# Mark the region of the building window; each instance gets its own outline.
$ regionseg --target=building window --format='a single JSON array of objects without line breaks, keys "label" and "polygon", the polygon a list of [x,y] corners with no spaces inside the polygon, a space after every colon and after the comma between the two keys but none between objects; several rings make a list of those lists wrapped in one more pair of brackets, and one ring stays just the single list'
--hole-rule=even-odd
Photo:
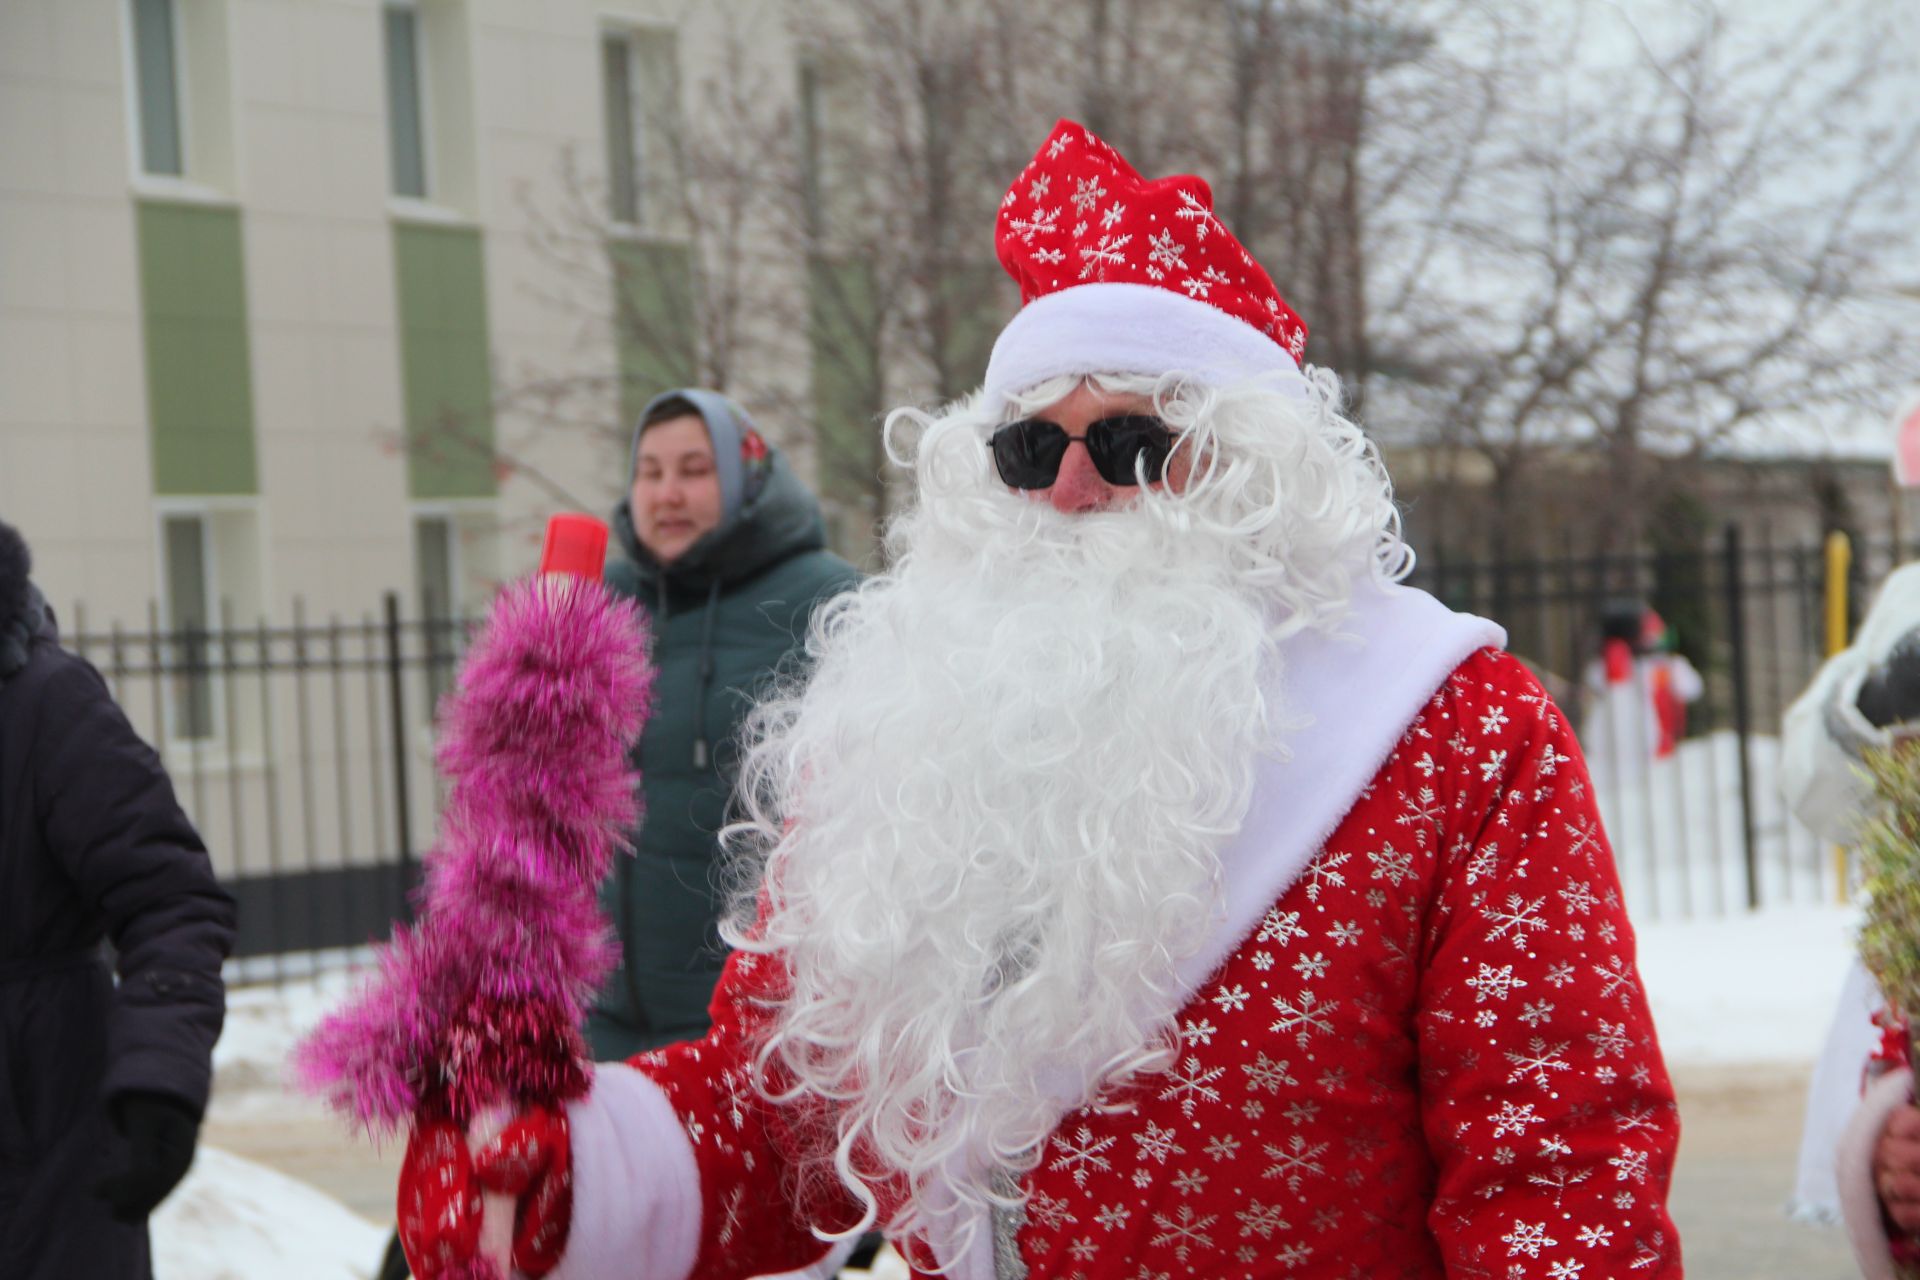
[{"label": "building window", "polygon": [[639,221],[639,181],[640,157],[637,150],[638,136],[634,126],[630,42],[626,36],[609,34],[602,38],[605,125],[608,153],[610,215],[615,222],[635,224]]},{"label": "building window", "polygon": [[212,666],[213,563],[207,518],[196,513],[163,516],[162,529],[168,639],[168,736],[179,741],[206,740],[217,737]]},{"label": "building window", "polygon": [[415,558],[420,610],[425,641],[427,714],[432,719],[441,701],[454,684],[462,634],[458,562],[458,535],[454,519],[446,515],[421,515],[415,518]]},{"label": "building window", "polygon": [[388,4],[383,11],[392,191],[397,195],[425,200],[429,195],[421,75],[422,62],[419,15],[412,5]]},{"label": "building window", "polygon": [[608,169],[609,215],[615,223],[638,226],[658,224],[662,201],[673,186],[673,147],[677,125],[678,77],[677,39],[671,30],[632,28],[606,32],[602,38],[603,105]]},{"label": "building window", "polygon": [[180,39],[174,0],[131,0],[133,51],[141,171],[148,174],[179,177],[186,173],[181,110]]}]

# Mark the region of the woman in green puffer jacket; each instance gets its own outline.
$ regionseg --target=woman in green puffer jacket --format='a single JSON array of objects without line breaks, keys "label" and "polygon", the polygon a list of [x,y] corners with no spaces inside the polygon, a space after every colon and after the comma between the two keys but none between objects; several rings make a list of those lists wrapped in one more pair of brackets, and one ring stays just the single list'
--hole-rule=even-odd
[{"label": "woman in green puffer jacket", "polygon": [[609,563],[605,581],[644,608],[652,629],[656,705],[635,752],[646,806],[633,857],[619,859],[604,901],[620,937],[623,956],[588,1023],[595,1058],[614,1061],[655,1046],[705,1034],[709,1000],[726,954],[715,927],[724,905],[717,834],[727,817],[738,727],[753,701],[777,672],[801,661],[808,620],[819,603],[858,584],[859,571],[827,549],[819,503],[735,403],[712,391],[684,389],[658,396],[645,407],[634,437],[630,494],[613,512],[614,534],[626,555]]}]

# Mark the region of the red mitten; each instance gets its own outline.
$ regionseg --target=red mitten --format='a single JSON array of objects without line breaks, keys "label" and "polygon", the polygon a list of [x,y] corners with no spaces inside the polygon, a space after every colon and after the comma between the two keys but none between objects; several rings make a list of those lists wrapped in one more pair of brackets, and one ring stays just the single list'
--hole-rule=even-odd
[{"label": "red mitten", "polygon": [[565,1248],[570,1228],[572,1195],[569,1131],[565,1110],[535,1107],[520,1114],[474,1154],[472,1162],[475,1179],[488,1191],[517,1197],[513,1246],[514,1267],[532,1277],[544,1276],[557,1265]]},{"label": "red mitten", "polygon": [[413,1274],[420,1280],[435,1280],[465,1270],[475,1257],[481,1220],[481,1187],[475,1176],[463,1131],[448,1120],[416,1118],[400,1172],[397,1209],[398,1233]]}]

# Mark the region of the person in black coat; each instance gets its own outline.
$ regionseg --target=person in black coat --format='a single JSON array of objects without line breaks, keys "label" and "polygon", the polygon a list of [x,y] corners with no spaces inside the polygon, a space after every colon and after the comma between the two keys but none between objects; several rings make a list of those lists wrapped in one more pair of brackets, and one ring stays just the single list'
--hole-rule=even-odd
[{"label": "person in black coat", "polygon": [[160,760],[132,728],[93,666],[60,648],[52,612],[28,577],[30,557],[21,535],[0,521],[0,1276],[12,1280],[145,1280],[151,1274],[146,1217],[187,1173],[209,1092],[212,1050],[225,1016],[221,967],[236,927],[234,899],[216,883],[205,846],[180,808]]}]

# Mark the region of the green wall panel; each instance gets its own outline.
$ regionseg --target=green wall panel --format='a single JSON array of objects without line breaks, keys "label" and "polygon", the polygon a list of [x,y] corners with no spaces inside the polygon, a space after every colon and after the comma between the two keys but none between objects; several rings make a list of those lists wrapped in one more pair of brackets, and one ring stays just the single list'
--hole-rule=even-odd
[{"label": "green wall panel", "polygon": [[240,215],[235,209],[141,201],[136,208],[155,492],[163,495],[254,494],[258,489]]},{"label": "green wall panel", "polygon": [[693,282],[690,252],[685,246],[618,240],[609,244],[616,294],[616,334],[620,381],[619,405],[623,423],[633,425],[647,401],[664,390],[696,384],[699,379],[693,304]]},{"label": "green wall panel", "polygon": [[395,224],[395,257],[410,493],[416,499],[491,497],[496,493],[493,408],[482,240],[477,229]]},{"label": "green wall panel", "polygon": [[861,504],[873,494],[882,466],[879,418],[887,407],[882,402],[880,311],[872,269],[866,262],[815,256],[809,265],[809,330],[813,418],[820,447],[819,485],[824,495],[843,502]]}]

